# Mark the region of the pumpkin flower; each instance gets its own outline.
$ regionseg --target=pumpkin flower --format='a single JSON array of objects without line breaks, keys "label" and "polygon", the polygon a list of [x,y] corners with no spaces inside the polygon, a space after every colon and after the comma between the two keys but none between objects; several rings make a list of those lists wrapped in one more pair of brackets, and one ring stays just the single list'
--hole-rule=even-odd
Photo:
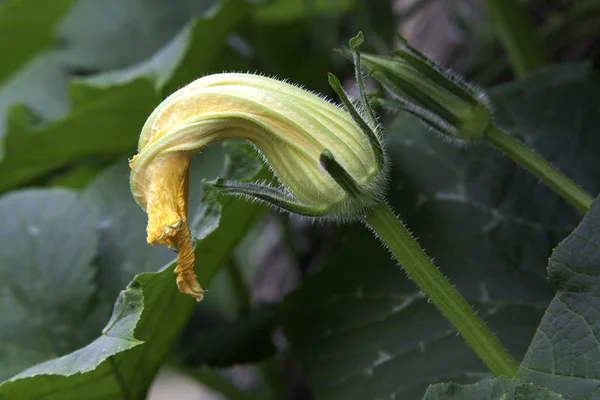
[{"label": "pumpkin flower", "polygon": [[381,201],[385,180],[385,154],[377,125],[372,115],[364,111],[365,119],[345,95],[337,78],[330,74],[330,82],[341,98],[347,112],[320,97],[290,84],[273,79],[249,74],[215,74],[198,79],[168,97],[152,113],[143,127],[138,144],[138,153],[130,162],[131,171],[130,182],[133,197],[148,214],[147,241],[151,244],[165,244],[178,250],[176,281],[180,290],[201,300],[204,295],[194,273],[194,256],[190,230],[187,220],[187,206],[190,160],[201,149],[217,141],[229,138],[245,139],[254,144],[277,179],[278,187],[255,183],[242,183],[218,179],[208,184],[207,198],[220,194],[230,194],[250,197],[270,204],[278,209],[310,217],[327,217],[349,219],[357,217],[367,208]]}]

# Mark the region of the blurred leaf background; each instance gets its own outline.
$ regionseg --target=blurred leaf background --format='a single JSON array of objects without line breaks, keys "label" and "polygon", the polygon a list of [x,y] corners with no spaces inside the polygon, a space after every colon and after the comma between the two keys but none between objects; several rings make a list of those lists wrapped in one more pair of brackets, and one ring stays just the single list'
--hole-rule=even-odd
[{"label": "blurred leaf background", "polygon": [[[145,244],[145,216],[129,194],[127,158],[135,154],[139,131],[148,115],[163,98],[199,76],[226,71],[247,71],[282,78],[333,98],[325,77],[328,71],[344,78],[349,91],[353,92],[352,65],[333,51],[361,30],[365,33],[364,51],[386,54],[397,46],[396,32],[401,32],[413,45],[490,91],[499,122],[594,194],[600,190],[598,122],[600,86],[595,68],[600,34],[600,1],[587,0],[478,1],[474,0],[135,0],[0,0],[0,240],[0,376],[0,398],[13,399],[220,398],[235,399],[421,399],[430,384],[441,382],[472,383],[490,376],[482,364],[363,227],[314,224],[302,219],[268,213],[265,208],[230,199],[201,204],[201,179],[224,175],[237,179],[254,179],[264,173],[251,152],[242,144],[213,145],[194,161],[190,210],[202,283],[212,282],[205,301],[198,305],[176,291],[171,271],[173,254],[164,248],[151,248]],[[519,362],[526,352],[555,289],[546,280],[547,260],[552,249],[577,226],[580,216],[511,161],[485,146],[454,148],[409,117],[379,109],[394,167],[388,198],[442,270],[474,305]],[[371,82],[368,90],[380,90]]]}]

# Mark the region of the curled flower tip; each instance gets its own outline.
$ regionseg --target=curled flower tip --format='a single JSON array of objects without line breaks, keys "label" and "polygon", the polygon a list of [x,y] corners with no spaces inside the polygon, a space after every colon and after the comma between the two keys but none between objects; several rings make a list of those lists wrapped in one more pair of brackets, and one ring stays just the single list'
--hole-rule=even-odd
[{"label": "curled flower tip", "polygon": [[193,156],[204,147],[222,139],[233,138],[246,139],[254,144],[280,183],[278,187],[255,183],[246,183],[218,180],[209,185],[210,198],[220,194],[244,196],[268,203],[281,210],[312,217],[356,218],[367,208],[382,201],[386,174],[383,144],[373,119],[365,121],[346,97],[342,98],[347,112],[318,96],[292,85],[269,78],[247,74],[217,74],[201,78],[174,93],[161,103],[150,116],[143,127],[138,144],[138,153],[131,161],[130,183],[133,196],[148,215],[147,240],[149,244],[164,244],[177,249],[177,285],[181,291],[201,300],[203,292],[194,275],[194,256],[190,231],[187,221],[187,205],[190,161]]},{"label": "curled flower tip", "polygon": [[194,254],[191,239],[190,230],[186,222],[182,222],[181,226],[174,236],[176,243],[176,247],[178,251],[177,266],[174,271],[176,278],[176,284],[181,292],[195,297],[197,301],[201,301],[204,295],[204,291],[198,282],[194,270]]}]

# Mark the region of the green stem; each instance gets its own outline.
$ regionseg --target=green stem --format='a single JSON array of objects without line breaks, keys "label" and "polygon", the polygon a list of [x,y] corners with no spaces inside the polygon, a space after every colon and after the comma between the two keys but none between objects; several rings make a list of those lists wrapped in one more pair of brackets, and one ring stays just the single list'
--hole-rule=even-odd
[{"label": "green stem", "polygon": [[365,222],[388,247],[396,259],[414,282],[428,297],[439,310],[453,325],[489,369],[497,376],[515,376],[519,366],[497,339],[459,293],[440,272],[402,223],[388,206],[383,203],[372,208],[366,217]]},{"label": "green stem", "polygon": [[583,213],[587,212],[594,200],[592,196],[561,172],[554,167],[547,161],[516,139],[496,127],[493,127],[485,133],[484,138],[492,144],[508,155],[532,173],[546,184],[554,191]]},{"label": "green stem", "polygon": [[262,372],[263,377],[266,381],[266,383],[270,390],[271,398],[275,400],[284,399],[286,397],[285,393],[284,380],[279,367],[274,356],[269,359],[263,360],[260,364],[260,368]]},{"label": "green stem", "polygon": [[530,72],[546,64],[546,58],[539,40],[536,33],[528,20],[526,13],[523,6],[519,0],[488,0],[489,11],[494,22],[501,40],[507,52],[515,73],[520,79]]},{"label": "green stem", "polygon": [[365,37],[378,54],[386,54],[390,52],[389,46],[386,40],[381,37],[373,25],[372,16],[369,8],[370,0],[360,0],[354,8],[354,15],[357,21],[358,26],[364,31]]},{"label": "green stem", "polygon": [[232,256],[229,261],[226,265],[226,269],[228,277],[230,281],[231,286],[238,308],[238,310],[245,311],[249,309],[251,304],[251,296],[245,282],[245,280],[235,259]]},{"label": "green stem", "polygon": [[294,266],[301,267],[301,263],[297,252],[295,247],[294,238],[294,233],[292,229],[290,216],[279,212],[276,216],[278,217],[279,226],[281,233],[279,236],[282,244],[286,253]]},{"label": "green stem", "polygon": [[[594,23],[590,23],[600,11],[600,2],[597,0],[579,0],[564,12],[546,22],[545,25],[539,28],[539,35],[541,42],[545,43],[545,48],[548,54],[555,54],[561,47],[574,42],[579,38],[584,36],[588,36],[592,34],[591,30],[597,33],[597,29]],[[502,74],[504,74],[509,66],[508,60],[502,58],[489,63],[490,55],[481,59],[471,68],[476,72],[471,80],[485,86],[499,79]]]},{"label": "green stem", "polygon": [[[239,310],[249,310],[251,303],[251,295],[238,264],[232,256],[227,265],[227,271],[238,306]],[[269,389],[271,395],[271,399],[282,399],[284,395],[283,378],[278,369],[274,359],[261,360],[260,367],[264,381]]]}]

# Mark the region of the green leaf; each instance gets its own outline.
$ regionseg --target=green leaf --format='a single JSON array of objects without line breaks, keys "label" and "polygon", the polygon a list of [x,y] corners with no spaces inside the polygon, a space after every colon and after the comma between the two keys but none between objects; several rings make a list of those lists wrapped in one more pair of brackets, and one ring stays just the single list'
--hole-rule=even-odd
[{"label": "green leaf", "polygon": [[141,61],[151,56],[163,46],[195,15],[203,13],[217,2],[213,0],[176,0],[167,2],[160,0],[146,0],[131,2],[123,2],[119,0],[107,0],[100,2],[93,0],[79,0],[60,27],[59,35],[66,44],[63,55],[64,61],[72,67],[95,70],[93,71],[121,68]]},{"label": "green leaf", "polygon": [[[197,18],[190,31],[186,53],[179,63],[172,77],[165,88],[165,93],[170,93],[202,75],[213,71],[216,67],[215,62],[225,44],[228,34],[255,9],[262,7],[261,1],[243,0],[223,0],[218,8],[214,9],[211,13]],[[211,40],[206,40],[209,36]]]},{"label": "green leaf", "polygon": [[45,119],[51,118],[56,119],[61,117],[68,111],[67,73],[58,59],[56,52],[41,52],[24,65],[8,79],[3,82],[0,88],[0,138],[5,130],[5,118],[10,106],[14,104],[25,104],[35,116]]},{"label": "green leaf", "polygon": [[[390,202],[443,272],[475,308],[518,361],[526,351],[547,305],[555,292],[546,279],[547,258],[553,247],[575,227],[580,217],[567,204],[515,163],[492,148],[482,145],[457,148],[442,140],[412,117],[400,116],[387,130],[388,149],[394,170],[388,195]],[[309,279],[285,301],[283,313],[284,330],[318,399],[373,399],[394,396],[408,400],[421,398],[428,385],[440,381],[473,382],[490,374],[433,306],[427,303],[388,255],[363,227],[353,226],[340,229],[337,241],[327,244],[335,249],[323,270]],[[554,164],[594,193],[600,189],[600,169],[596,160],[600,150],[600,140],[595,133],[600,110],[589,105],[599,103],[596,78],[585,67],[576,66],[547,72],[492,91],[493,105],[502,126],[506,126]]]},{"label": "green leaf", "polygon": [[[119,297],[110,322],[104,330],[102,335],[85,347],[65,356],[39,364],[0,384],[0,397],[23,400],[40,398],[51,399],[80,398],[83,392],[87,399],[143,398],[156,372],[167,355],[172,344],[189,318],[196,304],[191,297],[181,294],[176,287],[173,272],[175,264],[171,263],[159,272],[139,274]],[[196,240],[195,251],[197,262],[196,273],[201,284],[206,287],[233,247],[265,210],[255,205],[232,198],[225,198],[218,202],[202,205],[197,211],[190,207],[190,213]],[[245,178],[252,180],[260,163],[256,160],[254,169],[249,169]],[[235,152],[230,158],[249,157]],[[148,246],[144,243],[133,242],[130,246]],[[121,196],[131,196],[128,191],[122,191]],[[138,227],[143,233],[143,225]],[[200,193],[194,198],[199,199]]]},{"label": "green leaf", "polygon": [[473,399],[484,400],[559,400],[564,398],[559,395],[546,389],[527,384],[520,383],[516,384],[511,378],[505,377],[501,377],[493,379],[488,379],[474,384],[466,385],[459,385],[451,383],[443,383],[430,386],[422,400],[469,400]]},{"label": "green leaf", "polygon": [[[83,348],[62,357],[39,364],[0,384],[0,394],[9,399],[61,399],[77,397],[84,393],[91,399],[139,398],[155,371],[156,359],[166,351],[162,348],[181,324],[183,315],[192,305],[176,294],[172,284],[172,272],[170,267],[159,273],[139,275],[121,295],[115,306],[111,319],[103,331],[101,336]],[[157,354],[151,354],[143,349],[154,345]],[[176,312],[167,312],[167,307],[184,307]],[[165,332],[166,326],[160,323],[160,319],[168,325],[169,332]],[[132,374],[132,370],[137,362],[137,374]],[[120,382],[127,382],[127,387],[122,387]],[[144,342],[145,347],[137,347]]]},{"label": "green leaf", "polygon": [[55,26],[72,4],[73,0],[62,0],[41,3],[29,0],[10,0],[0,4],[0,54],[6,55],[0,66],[0,138],[6,128],[5,119],[10,106],[17,103],[27,105],[38,118],[58,118],[66,112],[68,105],[66,85],[67,81],[67,74],[55,51],[49,51],[54,42]]},{"label": "green leaf", "polygon": [[[101,81],[115,83],[125,82],[137,77],[145,76],[156,82],[156,88],[164,93],[169,94],[190,82],[213,70],[217,59],[225,44],[227,36],[253,9],[260,6],[260,3],[252,3],[248,0],[222,0],[206,14],[195,18],[180,30],[168,43],[147,59],[135,65],[126,68],[97,75],[92,81]],[[205,40],[208,36],[212,40]]]},{"label": "green leaf", "polygon": [[53,176],[48,180],[47,185],[52,186],[76,189],[81,189],[87,185],[91,181],[102,171],[102,167],[94,165],[85,164],[78,166],[74,166],[73,168],[69,169],[62,173],[57,174]]},{"label": "green leaf", "polygon": [[[72,108],[64,119],[39,127],[29,122],[32,117],[23,106],[15,107],[8,113],[6,134],[0,136],[3,142],[0,158],[0,192],[26,183],[68,163],[92,155],[101,155],[115,158],[126,153],[133,155],[139,133],[147,117],[161,100],[161,93],[168,93],[210,71],[230,30],[250,12],[254,6],[242,0],[228,0],[211,14],[198,18],[148,61],[139,65],[119,71],[103,74],[84,80],[71,82],[71,96]],[[204,39],[211,35],[211,40]]]},{"label": "green leaf", "polygon": [[[94,290],[92,261],[94,257],[98,239],[94,224],[97,217],[92,207],[75,193],[64,190],[26,190],[9,194],[0,199],[0,240],[3,245],[0,251],[0,274],[3,284],[0,296],[0,313],[2,317],[0,335],[0,379],[4,379],[33,364],[71,351],[84,344],[91,329],[100,327],[92,314],[88,315]],[[56,252],[57,247],[63,250]]]},{"label": "green leaf", "polygon": [[[377,250],[377,242],[364,235],[346,233],[337,247],[338,259],[327,265],[325,270],[304,284],[302,288],[284,301],[283,322],[285,332],[318,398],[329,399],[378,399],[393,396],[404,399],[420,399],[429,384],[440,381],[473,381],[489,374],[483,365],[432,305],[411,287],[402,270],[388,261],[386,252],[382,251],[384,258],[378,255],[368,260],[366,254]],[[497,301],[470,301],[492,329],[514,353],[523,354],[541,316],[542,306],[511,304]],[[366,256],[360,257],[357,248],[359,242]],[[348,254],[343,257],[339,256],[342,251]]]},{"label": "green leaf", "polygon": [[2,150],[0,154],[0,192],[20,185],[73,161],[95,154],[115,156],[134,151],[139,132],[146,118],[151,112],[159,99],[150,82],[144,79],[138,79],[119,86],[103,87],[76,81],[71,84],[72,109],[65,118],[39,128],[30,122],[31,116],[23,106],[16,106],[9,112],[6,131],[3,137]]},{"label": "green leaf", "polygon": [[[529,145],[540,154],[551,161],[563,172],[595,196],[600,192],[600,165],[596,162],[600,142],[600,138],[590,133],[597,129],[597,122],[600,117],[600,110],[592,105],[600,103],[600,74],[592,69],[592,65],[587,63],[551,68],[540,71],[521,83],[512,83],[498,88],[494,93],[504,101],[494,103],[494,109],[501,126]],[[538,204],[545,209],[555,204]],[[539,183],[535,189],[538,193],[543,185]]]},{"label": "green leaf", "polygon": [[557,293],[547,309],[518,373],[518,379],[546,387],[563,395],[566,399],[594,398],[600,396],[600,261],[600,204],[597,199],[580,224],[554,251],[550,259],[548,270],[549,280],[557,287]]},{"label": "green leaf", "polygon": [[40,50],[50,47],[54,42],[53,33],[57,24],[73,2],[72,0],[39,1],[35,0],[8,0],[0,5],[0,54],[4,55],[0,68],[0,83],[33,57]]}]

